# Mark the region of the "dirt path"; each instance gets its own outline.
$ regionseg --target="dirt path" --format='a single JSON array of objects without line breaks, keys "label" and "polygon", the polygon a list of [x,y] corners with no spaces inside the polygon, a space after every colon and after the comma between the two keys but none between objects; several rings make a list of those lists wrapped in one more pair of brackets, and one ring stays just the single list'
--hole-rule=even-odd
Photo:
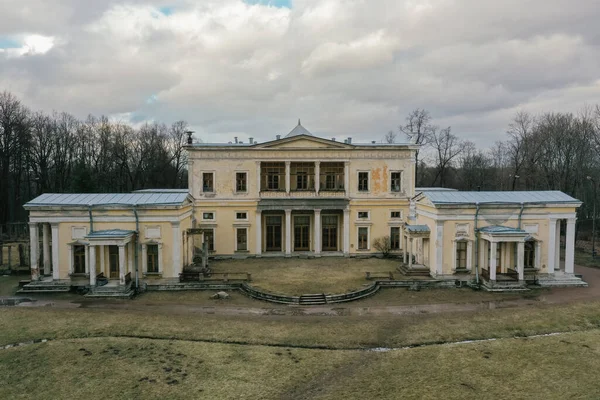
[{"label": "dirt path", "polygon": [[368,307],[347,303],[343,305],[305,307],[291,306],[287,308],[230,306],[225,305],[211,306],[201,306],[186,304],[146,304],[133,301],[81,301],[42,299],[36,301],[20,303],[17,307],[54,307],[63,309],[74,308],[84,308],[108,310],[122,310],[169,314],[201,315],[206,314],[231,315],[264,316],[369,316],[433,314],[451,312],[471,312],[489,309],[495,309],[525,307],[542,304],[558,304],[585,301],[600,300],[600,269],[575,266],[576,273],[584,275],[584,279],[589,283],[589,288],[553,288],[535,299],[500,300],[465,303],[451,303],[381,306],[372,306]]}]

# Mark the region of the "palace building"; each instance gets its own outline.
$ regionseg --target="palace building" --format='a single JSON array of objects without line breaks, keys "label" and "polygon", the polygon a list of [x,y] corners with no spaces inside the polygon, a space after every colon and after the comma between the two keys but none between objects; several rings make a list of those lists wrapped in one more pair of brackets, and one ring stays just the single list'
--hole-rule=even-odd
[{"label": "palace building", "polygon": [[[586,285],[574,273],[574,229],[579,201],[561,192],[464,192],[435,188],[415,189],[415,144],[354,143],[350,137],[343,142],[314,136],[299,123],[286,136],[260,143],[253,142],[207,143],[188,143],[188,190],[142,190],[127,194],[44,194],[25,204],[30,224],[32,285],[88,286],[93,290],[106,281],[125,287],[150,278],[177,278],[188,266],[197,263],[204,244],[210,257],[333,257],[380,256],[382,252],[397,256],[406,275],[428,275],[435,278],[468,281],[475,279],[492,289],[508,284],[523,286],[528,282],[550,285]],[[564,263],[561,263],[561,231],[564,235]],[[374,245],[379,238],[384,247]]]}]

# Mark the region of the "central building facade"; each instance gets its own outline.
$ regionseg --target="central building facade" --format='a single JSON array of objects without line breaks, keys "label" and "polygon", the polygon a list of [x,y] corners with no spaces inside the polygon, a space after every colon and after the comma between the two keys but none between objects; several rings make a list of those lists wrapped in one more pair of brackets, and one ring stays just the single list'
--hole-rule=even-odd
[{"label": "central building facade", "polygon": [[223,144],[197,143],[188,145],[189,159],[189,190],[194,200],[194,226],[202,229],[211,254],[218,257],[241,256],[356,255],[378,253],[372,243],[379,237],[390,236],[391,251],[401,252],[403,222],[409,211],[410,200],[414,193],[415,145],[405,144],[352,143],[350,137],[343,142],[315,137],[299,123],[286,137],[263,143],[243,143],[235,142]]}]

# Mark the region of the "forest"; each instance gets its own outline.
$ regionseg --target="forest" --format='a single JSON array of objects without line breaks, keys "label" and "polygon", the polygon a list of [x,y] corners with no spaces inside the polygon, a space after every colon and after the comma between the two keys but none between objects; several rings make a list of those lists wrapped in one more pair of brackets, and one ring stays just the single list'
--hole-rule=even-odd
[{"label": "forest", "polygon": [[[153,122],[134,127],[125,123],[91,115],[83,121],[65,112],[47,113],[31,110],[10,92],[5,91],[0,93],[0,224],[27,221],[22,204],[44,192],[126,192],[147,188],[187,188],[187,162],[185,149],[188,127],[187,122],[179,121],[169,124]],[[463,139],[449,127],[438,127],[427,109],[414,109],[396,129],[389,131],[382,140],[389,143],[409,141],[423,146],[417,155],[417,187],[439,186],[464,190],[561,190],[583,201],[584,205],[579,210],[579,226],[591,221],[597,186],[600,181],[600,106],[580,108],[576,114],[557,111],[536,115],[523,111],[517,112],[507,126],[504,136],[487,148],[478,148],[473,142]]]}]

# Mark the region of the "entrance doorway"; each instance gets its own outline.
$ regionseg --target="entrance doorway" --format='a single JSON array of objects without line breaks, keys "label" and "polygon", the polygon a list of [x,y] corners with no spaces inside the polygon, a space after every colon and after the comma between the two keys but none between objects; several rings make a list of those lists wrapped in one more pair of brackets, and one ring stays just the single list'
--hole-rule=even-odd
[{"label": "entrance doorway", "polygon": [[266,251],[282,251],[282,216],[266,216]]},{"label": "entrance doorway", "polygon": [[109,245],[109,279],[119,279],[119,255],[118,246],[114,245]]},{"label": "entrance doorway", "polygon": [[322,217],[322,251],[338,251],[338,216],[334,215],[327,215]]},{"label": "entrance doorway", "polygon": [[294,216],[294,251],[310,251],[310,216]]}]

